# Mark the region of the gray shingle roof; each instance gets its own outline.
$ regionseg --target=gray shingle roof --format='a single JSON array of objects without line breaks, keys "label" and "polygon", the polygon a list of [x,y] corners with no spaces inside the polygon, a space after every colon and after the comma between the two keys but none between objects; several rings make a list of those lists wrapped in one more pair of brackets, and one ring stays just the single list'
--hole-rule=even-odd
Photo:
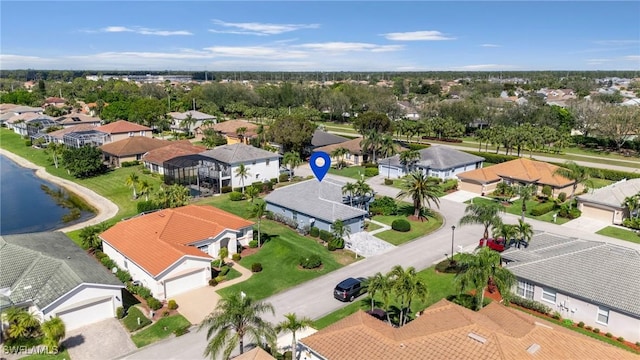
[{"label": "gray shingle roof", "polygon": [[631,179],[617,182],[613,184],[597,189],[590,193],[578,196],[578,199],[582,202],[590,202],[620,208],[624,207],[620,204],[624,203],[625,198],[640,193],[640,179]]},{"label": "gray shingle roof", "polygon": [[340,136],[336,135],[320,130],[315,130],[312,137],[311,142],[312,147],[319,147],[334,144],[341,143],[349,140],[350,139]]},{"label": "gray shingle roof", "polygon": [[603,305],[636,316],[640,316],[640,287],[638,283],[640,276],[640,252],[635,250],[602,242],[590,241],[544,233],[534,235],[530,247],[518,249],[512,248],[502,252],[503,259],[516,262],[507,264],[507,268],[518,277],[586,300],[593,303]]},{"label": "gray shingle roof", "polygon": [[280,206],[320,219],[333,223],[336,220],[345,220],[366,215],[366,211],[343,204],[342,187],[347,183],[338,180],[326,178],[321,182],[314,179],[287,186],[277,189],[265,197],[265,202]]},{"label": "gray shingle roof", "polygon": [[192,118],[196,120],[216,119],[216,116],[200,112],[199,111],[191,110],[192,111],[187,111],[183,113],[172,113],[174,118],[180,120],[185,120],[189,114]]},{"label": "gray shingle roof", "polygon": [[28,301],[32,301],[41,309],[49,305],[63,295],[79,285],[88,283],[110,285],[124,287],[122,283],[105,268],[76,245],[64,234],[60,232],[42,232],[36,233],[8,235],[0,236],[0,289],[11,288],[11,295],[7,298],[3,297],[0,306],[22,303]]},{"label": "gray shingle roof", "polygon": [[[469,164],[474,164],[477,162],[486,160],[484,158],[461,151],[445,146],[432,146],[428,148],[419,150],[419,152],[421,157],[416,166],[438,170],[445,170]],[[378,161],[379,164],[386,165],[390,163],[391,166],[401,167],[399,155],[395,155],[390,158],[383,159]]]},{"label": "gray shingle roof", "polygon": [[279,154],[254,147],[254,146],[247,145],[240,143],[229,145],[223,145],[201,153],[200,155],[212,158],[221,162],[229,164],[236,164],[250,162],[258,160],[280,158]]}]

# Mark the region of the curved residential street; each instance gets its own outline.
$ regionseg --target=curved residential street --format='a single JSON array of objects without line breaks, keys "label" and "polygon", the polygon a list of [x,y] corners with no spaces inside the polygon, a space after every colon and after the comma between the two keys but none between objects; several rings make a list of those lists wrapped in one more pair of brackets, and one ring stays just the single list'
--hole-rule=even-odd
[{"label": "curved residential street", "polygon": [[[456,253],[461,247],[466,251],[472,250],[477,244],[483,230],[480,225],[476,225],[459,227],[457,223],[464,213],[465,204],[448,200],[442,198],[439,211],[445,219],[443,227],[431,234],[390,250],[382,254],[367,258],[323,276],[273,296],[265,300],[275,307],[276,315],[264,317],[267,320],[275,323],[283,320],[283,314],[293,312],[300,316],[305,316],[315,319],[348,305],[334,299],[332,293],[335,284],[347,277],[368,276],[389,270],[395,265],[400,264],[404,267],[412,266],[419,270],[426,268],[445,258],[445,253],[451,253],[452,234]],[[198,332],[194,329],[190,333],[177,338],[173,338],[154,344],[128,355],[123,359],[205,359],[202,354],[206,345],[205,332]],[[611,238],[554,224],[528,219],[536,231],[544,231],[562,235],[598,241],[604,241],[640,250],[640,245]],[[379,194],[395,197],[397,189],[382,185],[383,177],[379,176],[368,180],[369,185]],[[311,173],[307,164],[295,169],[296,175],[306,176]],[[506,223],[517,223],[518,216],[507,214],[503,217]],[[326,176],[349,181],[354,180],[330,175]],[[456,225],[455,234],[451,230],[451,225]]]}]

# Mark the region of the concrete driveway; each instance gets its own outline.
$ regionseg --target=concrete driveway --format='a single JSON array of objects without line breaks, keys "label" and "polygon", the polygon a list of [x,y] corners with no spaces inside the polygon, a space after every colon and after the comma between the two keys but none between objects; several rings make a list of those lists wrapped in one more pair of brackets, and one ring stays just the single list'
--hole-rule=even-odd
[{"label": "concrete driveway", "polygon": [[612,224],[605,221],[589,218],[581,216],[562,225],[563,227],[568,228],[594,233]]},{"label": "concrete driveway", "polygon": [[130,337],[130,335],[115,317],[114,319],[109,319],[68,332],[63,344],[68,349],[69,355],[72,359],[83,360],[104,360],[118,358],[137,349]]},{"label": "concrete driveway", "polygon": [[204,318],[215,309],[216,306],[220,297],[216,292],[219,288],[217,287],[206,286],[174,296],[172,299],[174,299],[178,305],[178,312],[186,318],[190,323],[195,325],[201,323]]},{"label": "concrete driveway", "polygon": [[456,202],[463,203],[468,200],[472,199],[479,196],[478,194],[471,192],[463,190],[459,190],[454,192],[453,192],[442,197],[442,199],[445,199]]}]

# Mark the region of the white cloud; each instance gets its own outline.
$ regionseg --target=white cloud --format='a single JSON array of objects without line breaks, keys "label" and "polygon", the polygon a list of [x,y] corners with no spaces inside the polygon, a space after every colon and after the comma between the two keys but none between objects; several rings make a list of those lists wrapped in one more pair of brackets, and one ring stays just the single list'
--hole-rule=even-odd
[{"label": "white cloud", "polygon": [[449,37],[442,33],[438,31],[416,31],[412,32],[402,32],[388,33],[382,34],[385,38],[389,40],[400,41],[431,41],[450,40],[454,40],[454,37]]},{"label": "white cloud", "polygon": [[325,43],[309,43],[296,46],[298,47],[318,51],[323,51],[333,53],[359,51],[382,52],[398,51],[404,48],[402,45],[382,45],[367,43],[345,42],[327,42]]},{"label": "white cloud", "polygon": [[236,47],[230,46],[215,46],[206,48],[211,54],[212,56],[221,57],[255,58],[286,59],[296,59],[305,58],[309,55],[306,52],[302,51],[293,50],[285,48],[258,46],[248,46],[244,47],[240,46]]},{"label": "white cloud", "polygon": [[[127,32],[131,32],[143,35],[166,36],[176,36],[194,35],[191,32],[184,30],[171,31],[167,30],[160,30],[141,27],[135,27],[113,26],[109,26],[100,30],[103,32],[114,33]],[[94,31],[86,31],[91,33]]]},{"label": "white cloud", "polygon": [[211,33],[220,33],[244,35],[250,35],[263,36],[276,35],[288,32],[296,31],[302,29],[314,29],[319,28],[320,24],[277,24],[252,22],[246,23],[233,23],[215,19],[212,20],[214,24],[219,25],[225,28],[231,28],[231,30],[208,29]]},{"label": "white cloud", "polygon": [[479,45],[482,47],[490,48],[494,48],[501,47],[501,45],[488,43],[483,44]]},{"label": "white cloud", "polygon": [[623,57],[624,60],[633,61],[640,61],[640,55],[630,55]]}]

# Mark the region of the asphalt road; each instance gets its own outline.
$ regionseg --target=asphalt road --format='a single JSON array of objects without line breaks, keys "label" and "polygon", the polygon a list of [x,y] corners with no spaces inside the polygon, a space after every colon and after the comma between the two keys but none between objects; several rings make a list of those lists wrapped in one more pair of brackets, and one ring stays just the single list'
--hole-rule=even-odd
[{"label": "asphalt road", "polygon": [[[439,211],[446,220],[443,226],[438,231],[398,247],[383,254],[370,257],[265,299],[274,306],[276,312],[275,316],[267,315],[264,319],[276,323],[282,321],[285,313],[293,312],[300,316],[305,316],[315,319],[348,305],[333,298],[332,291],[336,284],[347,277],[369,276],[379,272],[385,273],[397,264],[401,264],[404,268],[412,266],[419,270],[426,268],[445,258],[444,254],[451,252],[452,235],[454,235],[454,248],[457,253],[459,245],[469,250],[476,246],[484,229],[479,225],[474,225],[459,227],[457,223],[462,216],[466,205],[442,199]],[[204,332],[194,332],[151,345],[124,358],[125,359],[204,359],[203,353],[206,343]],[[545,231],[557,234],[613,243],[640,250],[640,245],[627,242],[554,224],[528,219],[536,231]],[[397,189],[381,185],[380,177],[370,180],[370,185],[381,195],[395,196]],[[505,214],[503,218],[506,223],[517,223],[518,216]],[[296,170],[296,175],[304,176],[309,169],[304,166]],[[455,234],[451,230],[451,225],[456,225]]]}]

